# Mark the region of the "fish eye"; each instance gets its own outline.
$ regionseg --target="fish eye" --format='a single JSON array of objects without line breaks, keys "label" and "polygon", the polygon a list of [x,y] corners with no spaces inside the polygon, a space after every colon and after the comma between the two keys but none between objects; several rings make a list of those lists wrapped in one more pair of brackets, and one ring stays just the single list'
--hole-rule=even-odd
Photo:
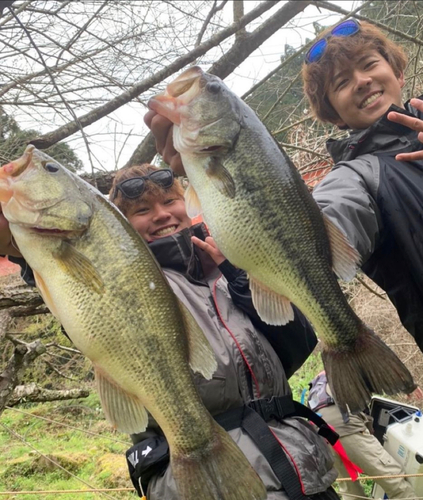
[{"label": "fish eye", "polygon": [[54,173],[58,171],[59,171],[59,167],[56,165],[52,163],[46,163],[44,166],[45,170],[49,172]]},{"label": "fish eye", "polygon": [[217,82],[209,82],[211,83],[207,83],[206,88],[207,91],[213,94],[217,94],[220,92],[221,88],[220,84]]}]

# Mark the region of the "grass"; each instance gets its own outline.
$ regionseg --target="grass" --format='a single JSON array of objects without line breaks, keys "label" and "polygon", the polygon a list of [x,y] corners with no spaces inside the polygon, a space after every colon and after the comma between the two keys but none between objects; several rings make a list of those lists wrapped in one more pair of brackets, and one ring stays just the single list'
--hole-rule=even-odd
[{"label": "grass", "polygon": [[[94,488],[131,488],[124,452],[132,445],[127,436],[113,432],[99,409],[98,396],[94,392],[87,399],[79,401],[20,405],[19,412],[12,409],[6,409],[0,421],[0,491],[29,491],[87,489],[82,480]],[[91,493],[85,494],[67,493],[65,494],[7,495],[0,498],[16,498],[20,500],[52,500],[56,497],[60,500],[90,499],[107,498],[105,494]],[[131,499],[136,498],[133,493],[126,492],[108,493],[108,498]],[[62,469],[43,457],[50,458],[64,468]],[[62,426],[63,423],[81,430],[77,430]],[[95,436],[89,435],[82,431],[94,432]],[[41,420],[39,416],[49,420]]]}]

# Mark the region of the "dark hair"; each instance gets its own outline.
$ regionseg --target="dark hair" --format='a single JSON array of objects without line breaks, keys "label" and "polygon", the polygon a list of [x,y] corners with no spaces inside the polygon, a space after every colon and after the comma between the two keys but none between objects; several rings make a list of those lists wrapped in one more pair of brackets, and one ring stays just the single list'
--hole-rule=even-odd
[{"label": "dark hair", "polygon": [[112,186],[109,193],[110,200],[121,210],[124,215],[127,215],[131,208],[138,204],[143,200],[150,197],[162,197],[170,193],[181,199],[184,197],[184,190],[179,180],[175,178],[172,186],[166,189],[147,179],[145,191],[138,198],[132,199],[126,198],[120,191],[115,189],[116,185],[125,180],[137,177],[142,177],[161,169],[153,165],[145,163],[141,165],[137,165],[122,169],[117,172],[114,178]]},{"label": "dark hair", "polygon": [[[335,124],[342,119],[331,105],[327,96],[328,89],[335,72],[335,66],[347,67],[358,56],[372,50],[376,50],[384,57],[391,67],[396,77],[400,76],[407,64],[407,56],[401,47],[386,37],[380,29],[370,23],[363,21],[360,25],[360,29],[355,35],[344,37],[328,37],[327,42],[327,47],[321,59],[314,63],[303,64],[302,73],[304,85],[304,91],[308,99],[313,115],[321,121]],[[319,38],[323,38],[334,27],[330,27],[323,32]]]}]

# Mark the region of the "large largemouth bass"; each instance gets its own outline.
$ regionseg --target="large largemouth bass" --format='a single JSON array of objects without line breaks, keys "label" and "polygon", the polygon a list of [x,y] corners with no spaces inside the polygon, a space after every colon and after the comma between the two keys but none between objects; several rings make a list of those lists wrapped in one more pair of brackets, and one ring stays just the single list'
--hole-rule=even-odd
[{"label": "large largemouth bass", "polygon": [[324,345],[322,356],[334,397],[343,409],[347,403],[352,411],[361,411],[369,401],[372,392],[392,394],[402,391],[408,393],[415,388],[411,375],[394,353],[360,320],[350,307],[339,286],[333,270],[343,279],[352,279],[358,264],[358,254],[348,243],[343,233],[321,213],[295,167],[251,109],[216,77],[193,66],[169,84],[164,94],[150,100],[149,107],[174,122],[173,141],[180,154],[191,185],[186,195],[188,214],[193,216],[201,211],[219,248],[232,263],[248,272],[253,302],[261,318],[269,324],[284,324],[293,318],[292,302],[308,317]]},{"label": "large largemouth bass", "polygon": [[159,424],[169,443],[171,465],[181,499],[188,500],[257,500],[266,498],[265,487],[233,440],[214,420],[204,406],[195,388],[189,366],[210,380],[217,365],[213,351],[191,314],[176,298],[147,245],[115,207],[96,190],[46,155],[28,146],[22,158],[0,168],[0,201],[19,249],[34,272],[37,285],[50,311],[59,319],[72,341],[93,363],[101,403],[108,420],[122,432],[139,433],[147,427],[147,409]]}]

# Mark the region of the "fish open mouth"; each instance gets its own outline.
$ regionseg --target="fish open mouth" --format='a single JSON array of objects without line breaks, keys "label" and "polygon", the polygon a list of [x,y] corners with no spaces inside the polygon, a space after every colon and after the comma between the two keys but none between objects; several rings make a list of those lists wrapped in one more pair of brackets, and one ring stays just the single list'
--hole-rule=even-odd
[{"label": "fish open mouth", "polygon": [[163,116],[167,118],[175,124],[180,125],[181,121],[180,108],[189,103],[197,96],[200,91],[200,82],[203,71],[198,67],[193,67],[184,72],[172,82],[168,85],[164,94],[156,96],[150,99],[148,103],[148,107]]},{"label": "fish open mouth", "polygon": [[206,147],[201,149],[202,152],[216,152],[224,148],[223,147],[222,145],[214,145],[212,146]]},{"label": "fish open mouth", "polygon": [[65,235],[69,235],[73,233],[73,231],[65,230],[57,228],[49,228],[35,227],[31,227],[31,230],[38,233],[43,234],[57,235],[58,236]]}]

